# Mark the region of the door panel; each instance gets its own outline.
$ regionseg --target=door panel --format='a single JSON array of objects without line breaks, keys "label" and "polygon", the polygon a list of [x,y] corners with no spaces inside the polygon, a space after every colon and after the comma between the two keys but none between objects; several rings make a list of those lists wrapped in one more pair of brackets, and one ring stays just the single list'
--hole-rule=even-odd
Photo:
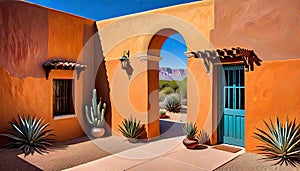
[{"label": "door panel", "polygon": [[222,100],[223,106],[222,110],[223,115],[222,115],[220,132],[218,133],[222,134],[221,138],[223,143],[231,144],[233,145],[244,146],[244,117],[245,113],[244,108],[245,110],[244,101],[245,96],[244,77],[244,71],[243,66],[226,66],[222,69],[224,69],[224,77],[220,82],[223,80],[223,84],[220,85],[224,88],[219,89],[223,96],[223,102]]}]

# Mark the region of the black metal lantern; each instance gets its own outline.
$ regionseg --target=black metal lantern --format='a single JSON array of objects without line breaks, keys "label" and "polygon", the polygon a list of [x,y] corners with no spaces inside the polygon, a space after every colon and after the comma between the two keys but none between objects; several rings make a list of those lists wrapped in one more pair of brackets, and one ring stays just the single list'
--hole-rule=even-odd
[{"label": "black metal lantern", "polygon": [[124,51],[123,54],[123,56],[119,59],[121,62],[122,69],[126,69],[129,62],[129,49],[128,51]]}]

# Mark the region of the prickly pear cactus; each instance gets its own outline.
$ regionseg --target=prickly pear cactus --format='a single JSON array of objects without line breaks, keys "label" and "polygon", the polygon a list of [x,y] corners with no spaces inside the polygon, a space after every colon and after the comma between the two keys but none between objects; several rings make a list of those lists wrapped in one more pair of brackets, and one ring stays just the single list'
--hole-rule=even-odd
[{"label": "prickly pear cactus", "polygon": [[85,113],[88,121],[92,126],[97,127],[103,127],[105,121],[104,117],[106,108],[106,103],[102,103],[102,101],[101,96],[98,104],[97,103],[97,94],[96,89],[93,89],[92,106],[90,107],[90,111],[87,105],[85,107]]}]

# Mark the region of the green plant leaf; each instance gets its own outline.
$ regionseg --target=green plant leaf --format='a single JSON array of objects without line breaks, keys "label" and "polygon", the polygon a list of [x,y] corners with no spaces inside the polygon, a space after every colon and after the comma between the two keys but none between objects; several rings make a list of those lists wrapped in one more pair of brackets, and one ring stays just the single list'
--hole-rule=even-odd
[{"label": "green plant leaf", "polygon": [[268,132],[261,129],[257,128],[258,132],[254,132],[254,137],[264,144],[257,146],[257,150],[260,154],[264,155],[264,160],[271,161],[276,161],[275,165],[281,165],[284,163],[287,165],[296,166],[296,164],[300,164],[300,124],[296,125],[296,119],[290,122],[288,118],[286,119],[285,123],[281,123],[278,117],[277,117],[274,125],[270,118],[270,125],[265,121],[263,121],[268,131]]}]

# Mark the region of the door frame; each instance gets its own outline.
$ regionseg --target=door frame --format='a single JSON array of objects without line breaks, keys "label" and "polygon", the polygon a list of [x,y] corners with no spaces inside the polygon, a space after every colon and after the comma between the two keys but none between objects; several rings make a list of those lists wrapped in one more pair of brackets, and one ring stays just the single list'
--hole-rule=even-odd
[{"label": "door frame", "polygon": [[[216,68],[217,66],[217,75],[216,73],[217,79],[217,92],[217,119],[218,123],[217,130],[217,143],[224,143],[224,138],[223,140],[224,132],[224,116],[223,118],[224,112],[224,92],[223,90],[226,82],[225,78],[225,73],[223,67],[232,67],[233,69],[236,68],[241,68],[242,65],[215,65]],[[244,76],[244,82],[245,80],[245,74]],[[243,68],[244,70],[244,65]],[[245,104],[245,99],[244,102]],[[245,122],[244,125],[245,127]],[[245,92],[245,89],[244,90]],[[245,143],[245,140],[244,141]]]}]

